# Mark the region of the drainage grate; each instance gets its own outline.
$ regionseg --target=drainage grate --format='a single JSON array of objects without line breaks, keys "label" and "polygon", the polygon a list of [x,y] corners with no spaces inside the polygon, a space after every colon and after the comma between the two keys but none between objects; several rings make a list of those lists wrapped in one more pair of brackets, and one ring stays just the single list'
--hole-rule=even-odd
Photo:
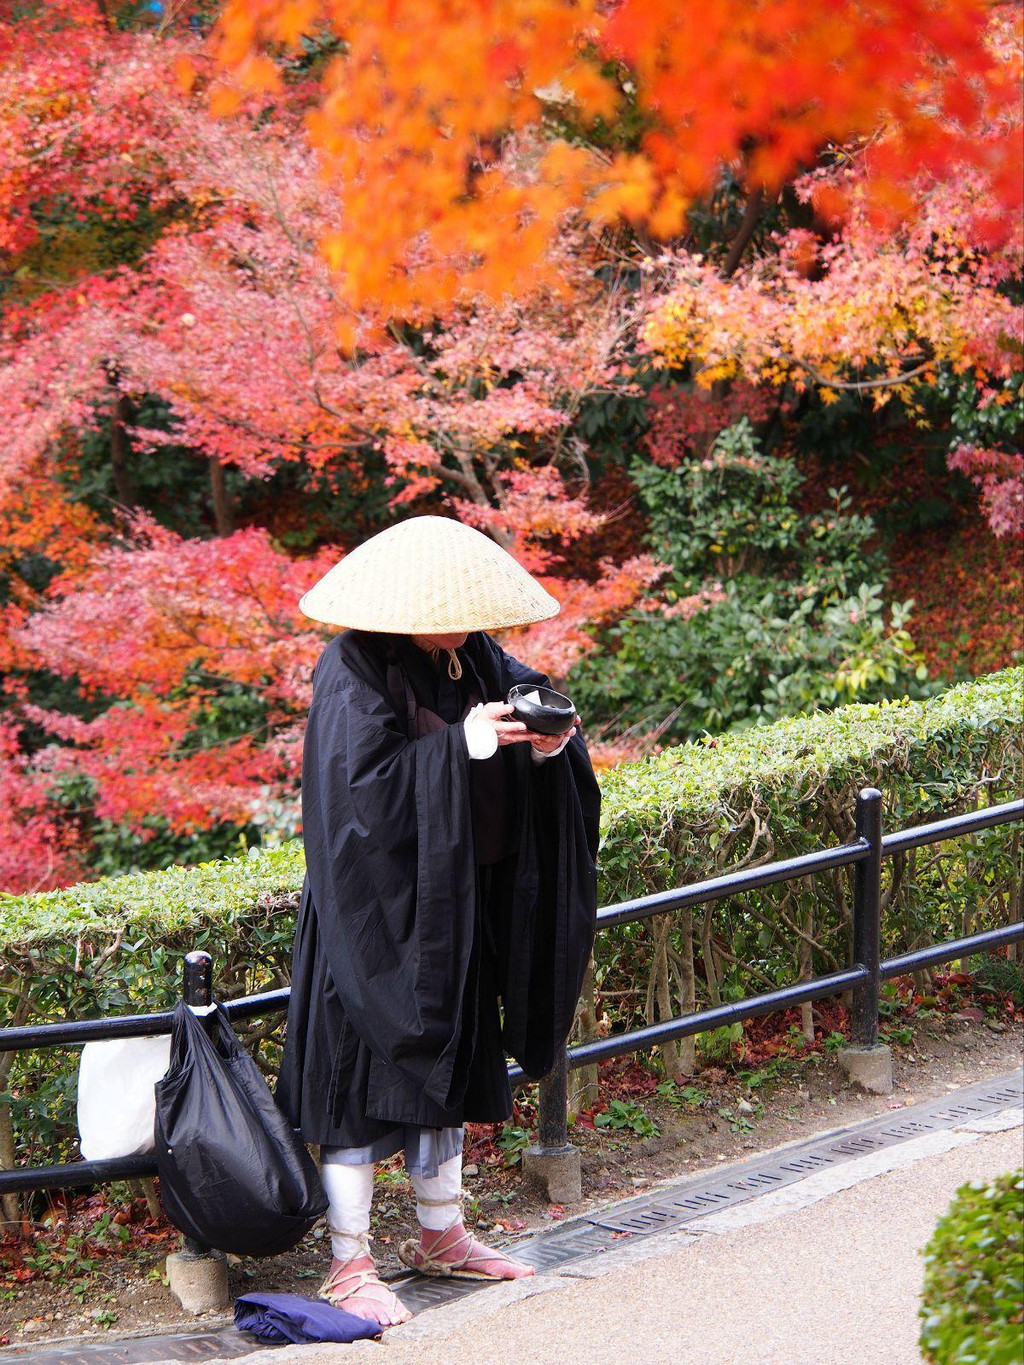
[{"label": "drainage grate", "polygon": [[[821,1169],[835,1167],[883,1149],[1024,1102],[1024,1076],[1023,1072],[991,1082],[983,1082],[960,1091],[954,1104],[945,1099],[929,1100],[910,1109],[897,1122],[888,1116],[807,1141],[774,1158],[767,1152],[717,1177],[707,1173],[695,1179],[578,1219],[564,1228],[532,1237],[516,1244],[516,1256],[542,1270],[551,1270],[612,1249],[623,1235],[642,1236],[674,1230],[719,1208],[734,1206],[771,1190],[792,1184]],[[431,1282],[411,1277],[392,1282],[403,1303],[415,1313],[457,1297],[452,1282]],[[483,1286],[465,1282],[457,1287],[458,1297]]]},{"label": "drainage grate", "polygon": [[[516,1243],[515,1255],[543,1272],[612,1250],[623,1236],[646,1236],[676,1229],[719,1208],[733,1206],[798,1181],[820,1169],[841,1165],[882,1149],[1024,1102],[1024,1072],[962,1089],[954,1103],[942,1098],[916,1105],[897,1120],[887,1116],[809,1140],[774,1158],[770,1151],[719,1174],[709,1173],[599,1212]],[[25,1365],[158,1365],[243,1356],[261,1348],[233,1328],[212,1333],[69,1345],[35,1354],[23,1347],[0,1350],[0,1362],[19,1360]],[[486,1282],[432,1280],[408,1274],[391,1282],[404,1304],[414,1312],[448,1304],[486,1287]]]},{"label": "drainage grate", "polygon": [[25,1365],[171,1365],[178,1362],[206,1361],[240,1357],[251,1354],[258,1346],[252,1339],[232,1329],[184,1335],[126,1339],[120,1342],[99,1341],[85,1344],[71,1342],[39,1354],[26,1353],[24,1348],[13,1348],[0,1352],[0,1358],[23,1361]]},{"label": "drainage grate", "polygon": [[899,1140],[915,1137],[934,1130],[931,1126],[925,1123],[920,1123],[915,1120],[910,1120],[903,1123],[890,1126],[883,1130],[883,1135]]},{"label": "drainage grate", "polygon": [[780,1163],[778,1169],[789,1174],[804,1175],[833,1163],[835,1159],[833,1156],[821,1154],[810,1154],[803,1157]]},{"label": "drainage grate", "polygon": [[992,1092],[995,1099],[1010,1102],[1020,1098],[1020,1090],[1011,1086],[1008,1086],[1001,1090]]},{"label": "drainage grate", "polygon": [[[532,1265],[539,1271],[554,1269],[572,1260],[583,1259],[605,1251],[610,1240],[603,1229],[589,1226],[581,1231],[570,1229],[568,1235],[553,1234],[545,1238],[531,1239],[530,1244],[523,1244],[516,1247],[516,1257]],[[403,1289],[403,1302],[406,1296]]]},{"label": "drainage grate", "polygon": [[752,1190],[756,1192],[763,1192],[763,1187],[770,1187],[779,1181],[780,1177],[766,1172],[749,1177],[745,1180],[730,1182],[730,1188],[743,1191]]},{"label": "drainage grate", "polygon": [[677,1210],[660,1208],[652,1204],[646,1204],[628,1213],[617,1216],[602,1216],[593,1220],[593,1226],[613,1232],[646,1233],[663,1230],[680,1222],[683,1215]]}]

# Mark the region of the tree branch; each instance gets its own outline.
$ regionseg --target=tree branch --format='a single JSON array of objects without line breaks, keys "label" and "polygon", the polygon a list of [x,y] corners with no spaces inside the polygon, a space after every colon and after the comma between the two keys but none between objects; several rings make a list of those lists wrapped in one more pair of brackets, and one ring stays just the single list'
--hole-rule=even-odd
[{"label": "tree branch", "polygon": [[762,187],[757,187],[748,198],[743,217],[718,273],[722,279],[728,279],[734,274],[740,263],[743,254],[753,237],[762,209],[765,205],[766,197]]},{"label": "tree branch", "polygon": [[857,392],[880,388],[895,387],[926,372],[934,367],[935,361],[928,360],[914,368],[899,375],[870,380],[848,382],[828,378],[809,363],[783,352],[779,356],[788,363],[803,369],[822,387]]}]

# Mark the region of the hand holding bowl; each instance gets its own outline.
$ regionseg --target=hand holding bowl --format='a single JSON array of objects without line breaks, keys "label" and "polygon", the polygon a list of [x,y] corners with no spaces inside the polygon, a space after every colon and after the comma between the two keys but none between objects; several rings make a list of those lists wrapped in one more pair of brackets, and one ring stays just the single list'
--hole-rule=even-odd
[{"label": "hand holding bowl", "polygon": [[523,723],[533,732],[545,735],[556,736],[564,734],[572,728],[576,720],[576,707],[570,699],[550,688],[537,685],[521,684],[513,687],[508,694],[508,702],[512,705],[514,718]]}]

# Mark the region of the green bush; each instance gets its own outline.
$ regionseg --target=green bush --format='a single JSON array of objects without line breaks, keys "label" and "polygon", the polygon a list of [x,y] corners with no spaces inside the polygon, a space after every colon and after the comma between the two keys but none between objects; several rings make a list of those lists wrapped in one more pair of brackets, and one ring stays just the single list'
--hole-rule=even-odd
[{"label": "green bush", "polygon": [[924,1250],[926,1269],[922,1293],[920,1346],[925,1359],[933,1365],[1018,1365],[1024,1355],[1024,1170],[1018,1169],[987,1183],[975,1181],[960,1188]]},{"label": "green bush", "polygon": [[[1011,797],[1022,787],[1021,717],[1024,670],[1015,669],[955,688],[940,698],[850,707],[693,743],[605,774],[601,898],[606,903],[714,875],[723,870],[804,852],[852,838],[855,792],[868,782],[882,787],[890,829]],[[214,954],[218,995],[230,998],[287,983],[294,916],[304,872],[301,843],[294,841],[238,859],[110,878],[49,893],[0,898],[0,1021],[1,1025],[165,1008],[178,995],[181,956],[196,947]],[[746,993],[848,962],[850,878],[845,869],[723,902],[705,911],[628,925],[599,936],[597,986],[616,996],[617,1026]],[[1021,830],[1016,823],[889,860],[884,944],[890,953],[1013,918],[1011,899],[1019,872]],[[74,1051],[58,1054],[18,1054],[0,1099],[0,1155],[3,1151],[6,1103],[20,1151],[40,1142],[66,1144],[72,1125]],[[280,1016],[247,1025],[266,1066],[273,1067]]]},{"label": "green bush", "polygon": [[866,547],[877,531],[871,519],[854,513],[845,489],[830,489],[832,505],[810,515],[796,505],[803,476],[791,459],[763,455],[746,418],[721,434],[707,459],[693,458],[670,470],[645,462],[632,471],[649,521],[651,549],[673,569],[654,600],[641,601],[573,671],[568,685],[583,715],[614,730],[655,731],[674,740],[770,721],[803,712],[910,691],[923,696],[928,674],[907,630],[911,603],[886,603],[883,559]]},{"label": "green bush", "polygon": [[1009,997],[1017,1010],[1024,1010],[1024,962],[1016,961],[1004,957],[985,954],[973,958],[969,964],[969,970],[975,973],[978,985],[996,996]]}]

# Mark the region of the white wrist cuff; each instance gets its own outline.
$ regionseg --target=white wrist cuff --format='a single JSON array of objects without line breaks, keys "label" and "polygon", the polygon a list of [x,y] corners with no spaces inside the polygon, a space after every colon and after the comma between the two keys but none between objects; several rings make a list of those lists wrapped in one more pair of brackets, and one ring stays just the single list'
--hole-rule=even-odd
[{"label": "white wrist cuff", "polygon": [[469,713],[463,721],[463,726],[468,752],[471,759],[488,759],[496,752],[498,745],[498,738],[494,727],[484,715],[482,704],[478,704]]},{"label": "white wrist cuff", "polygon": [[570,730],[563,738],[561,743],[558,748],[551,751],[544,752],[539,750],[531,744],[531,756],[535,764],[540,764],[560,754],[567,746],[572,736],[573,731]]}]

